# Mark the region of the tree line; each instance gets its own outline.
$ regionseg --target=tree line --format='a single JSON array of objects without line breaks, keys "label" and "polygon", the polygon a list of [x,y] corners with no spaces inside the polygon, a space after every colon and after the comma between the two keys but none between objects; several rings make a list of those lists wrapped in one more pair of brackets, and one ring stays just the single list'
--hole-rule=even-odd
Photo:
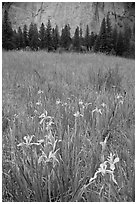
[{"label": "tree line", "polygon": [[122,31],[118,31],[116,25],[113,29],[111,23],[109,16],[109,12],[106,18],[103,18],[100,29],[99,33],[90,32],[88,24],[87,24],[85,35],[82,30],[78,25],[73,36],[72,37],[70,31],[71,29],[69,24],[65,25],[62,29],[60,34],[57,24],[55,28],[52,28],[50,20],[48,20],[46,26],[42,22],[38,31],[37,24],[31,23],[28,28],[27,25],[23,25],[23,30],[20,26],[17,30],[13,30],[10,22],[8,17],[8,13],[5,9],[2,24],[2,45],[3,49],[8,50],[29,50],[36,51],[38,50],[57,51],[61,49],[66,51],[85,52],[99,52],[108,54],[121,56],[128,57],[134,57],[135,53],[135,25],[132,30],[127,24]]}]

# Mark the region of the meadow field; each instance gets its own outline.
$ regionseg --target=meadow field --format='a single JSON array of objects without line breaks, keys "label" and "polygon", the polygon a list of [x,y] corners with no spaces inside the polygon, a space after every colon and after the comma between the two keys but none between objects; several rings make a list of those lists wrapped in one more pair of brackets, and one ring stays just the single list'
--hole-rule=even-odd
[{"label": "meadow field", "polygon": [[2,195],[3,201],[26,202],[80,202],[128,202],[135,201],[135,61],[133,60],[99,54],[57,53],[47,53],[43,51],[33,52],[12,51],[8,52],[3,51],[2,56],[2,160]]}]

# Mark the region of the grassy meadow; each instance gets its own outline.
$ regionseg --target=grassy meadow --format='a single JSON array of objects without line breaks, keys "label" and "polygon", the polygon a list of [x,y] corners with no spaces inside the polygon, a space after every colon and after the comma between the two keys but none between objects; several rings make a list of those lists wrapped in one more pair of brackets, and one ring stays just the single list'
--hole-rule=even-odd
[{"label": "grassy meadow", "polygon": [[2,148],[3,152],[2,157],[2,195],[3,201],[26,202],[80,202],[128,202],[135,201],[135,112],[135,61],[127,59],[99,54],[56,53],[36,52],[24,52],[20,51],[16,52],[2,52]]}]

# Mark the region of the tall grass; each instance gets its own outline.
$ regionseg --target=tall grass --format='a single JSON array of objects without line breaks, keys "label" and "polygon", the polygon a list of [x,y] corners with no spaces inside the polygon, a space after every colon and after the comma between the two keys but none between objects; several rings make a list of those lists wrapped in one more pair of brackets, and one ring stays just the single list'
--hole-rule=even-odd
[{"label": "tall grass", "polygon": [[134,157],[135,153],[134,148],[134,113],[135,109],[134,104],[134,60],[130,60],[114,57],[108,57],[103,55],[61,54],[53,54],[42,52],[35,53],[25,52],[3,52],[3,61],[3,120],[3,201],[15,201],[26,202],[36,201],[44,202],[48,201],[53,202],[61,201],[63,202],[86,201],[91,202],[131,201],[135,201],[135,189],[134,178],[135,178]]}]

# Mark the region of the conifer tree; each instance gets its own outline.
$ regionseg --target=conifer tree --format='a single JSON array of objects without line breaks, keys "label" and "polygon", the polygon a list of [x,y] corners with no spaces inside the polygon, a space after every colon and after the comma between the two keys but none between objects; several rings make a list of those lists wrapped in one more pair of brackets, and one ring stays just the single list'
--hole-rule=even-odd
[{"label": "conifer tree", "polygon": [[70,30],[70,26],[68,25],[70,24],[66,25],[65,26],[62,30],[61,38],[61,42],[59,43],[61,43],[61,47],[66,48],[64,49],[68,50],[71,43]]},{"label": "conifer tree", "polygon": [[124,51],[124,41],[122,32],[120,31],[118,35],[117,43],[116,54],[120,56],[122,56]]},{"label": "conifer tree", "polygon": [[25,48],[29,45],[28,42],[28,29],[26,23],[23,28],[23,48]]},{"label": "conifer tree", "polygon": [[16,47],[13,42],[12,39],[13,41],[13,32],[12,28],[11,23],[9,20],[8,15],[8,11],[5,9],[3,18],[2,23],[2,47],[7,50],[12,49],[14,49]]},{"label": "conifer tree", "polygon": [[31,23],[29,27],[28,37],[29,41],[29,46],[32,50],[33,48],[33,28],[34,26],[32,22]]},{"label": "conifer tree", "polygon": [[89,26],[87,24],[86,30],[85,39],[84,37],[85,45],[87,48],[88,51],[89,49],[90,40],[89,31]]},{"label": "conifer tree", "polygon": [[60,45],[61,47],[65,47],[65,30],[66,29],[62,28],[61,32]]},{"label": "conifer tree", "polygon": [[39,37],[38,33],[37,24],[34,24],[33,31],[34,32],[33,35],[34,36],[33,39],[34,45],[33,46],[34,50],[38,50],[39,44]]},{"label": "conifer tree", "polygon": [[21,27],[20,28],[19,26],[18,31],[17,37],[18,35],[17,39],[18,37],[17,44],[18,49],[22,49],[23,47],[23,35]]},{"label": "conifer tree", "polygon": [[48,51],[52,50],[52,29],[51,24],[49,19],[48,21],[46,31],[46,47],[48,50]]},{"label": "conifer tree", "polygon": [[127,54],[128,56],[130,47],[131,34],[131,30],[129,26],[125,24],[124,29],[124,33],[123,37],[124,43],[124,50],[125,54]]},{"label": "conifer tree", "polygon": [[54,30],[54,27],[52,30],[52,43],[55,50],[57,50],[57,49],[59,46],[59,42],[60,38],[57,24]]},{"label": "conifer tree", "polygon": [[82,42],[84,41],[83,36],[82,28],[80,28],[80,46],[85,44]]},{"label": "conifer tree", "polygon": [[79,34],[80,36],[79,32],[79,28],[78,25],[75,31],[73,42],[73,46],[76,51],[79,51],[80,49],[80,38]]},{"label": "conifer tree", "polygon": [[46,38],[45,40],[46,36],[45,37],[46,34],[45,27],[44,23],[42,23],[39,31],[39,43],[40,49],[45,49],[46,47]]},{"label": "conifer tree", "polygon": [[89,43],[90,49],[92,49],[94,45],[95,41],[95,36],[94,32],[91,32],[90,39],[89,38]]},{"label": "conifer tree", "polygon": [[100,35],[97,35],[96,38],[93,48],[94,52],[99,52],[100,50]]},{"label": "conifer tree", "polygon": [[107,36],[106,29],[106,23],[105,18],[103,18],[102,23],[100,29],[99,38],[100,36],[100,50],[99,48],[100,52],[105,52],[107,49],[107,44],[106,40]]},{"label": "conifer tree", "polygon": [[117,40],[118,36],[117,27],[115,26],[112,33],[112,42],[114,51],[116,52],[117,48]]},{"label": "conifer tree", "polygon": [[13,37],[12,35],[12,41],[15,47],[14,48],[14,49],[18,49],[18,34],[15,29],[14,31],[13,29],[13,35],[12,33]]},{"label": "conifer tree", "polygon": [[37,25],[32,23],[31,22],[29,29],[29,45],[32,50],[38,50],[39,41],[38,38],[38,32]]}]

